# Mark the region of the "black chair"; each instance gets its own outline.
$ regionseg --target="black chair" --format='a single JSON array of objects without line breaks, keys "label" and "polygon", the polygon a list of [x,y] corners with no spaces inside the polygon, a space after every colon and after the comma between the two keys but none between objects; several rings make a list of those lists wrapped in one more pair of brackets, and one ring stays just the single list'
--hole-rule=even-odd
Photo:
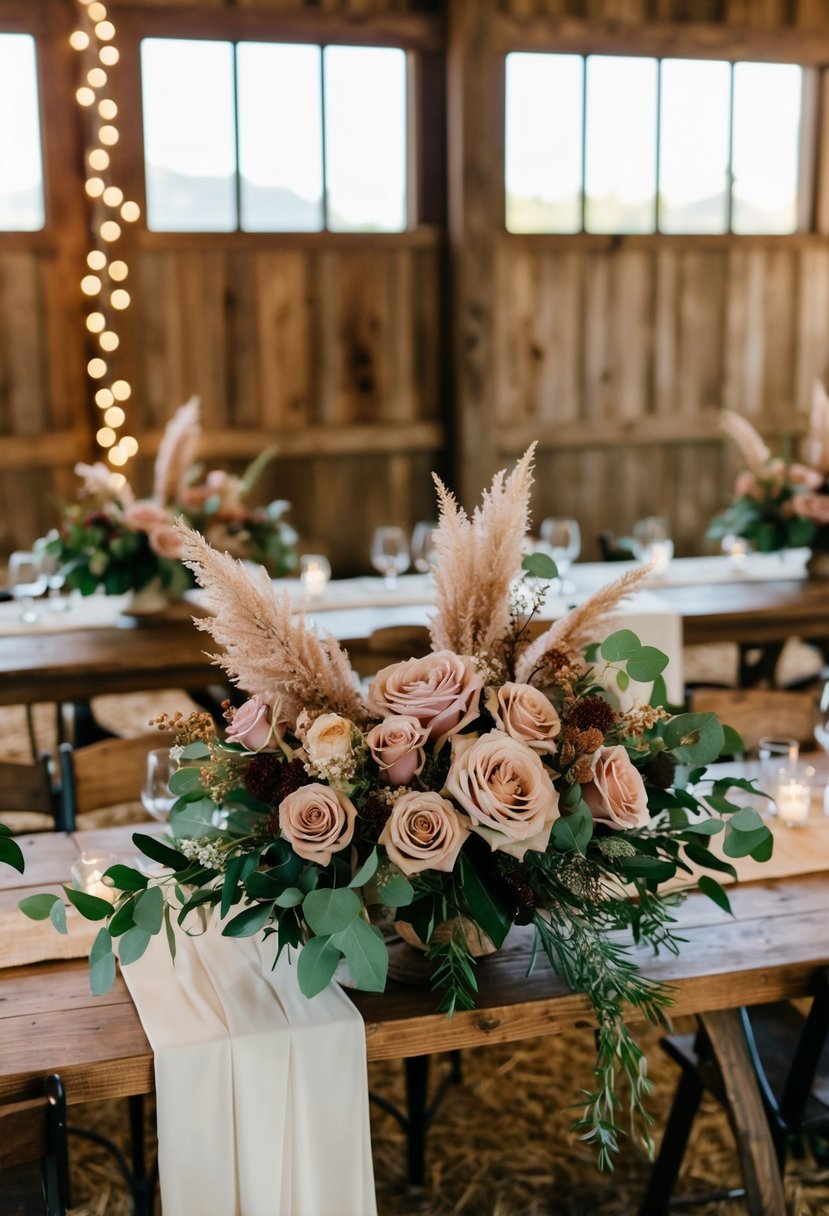
[{"label": "black chair", "polygon": [[[829,1151],[824,1141],[829,1133],[829,969],[818,974],[815,994],[808,1014],[785,1002],[701,1016],[698,1035],[670,1036],[661,1045],[683,1070],[661,1146],[640,1211],[640,1216],[663,1216],[672,1208],[719,1198],[745,1197],[751,1216],[769,1216],[782,1201],[782,1175],[789,1150],[802,1156],[807,1144],[821,1165],[829,1164]],[[713,1094],[725,1107],[734,1130],[743,1168],[743,1185],[715,1195],[671,1199],[698,1106],[705,1091]],[[752,1117],[751,1104],[756,1100],[760,1123]]]},{"label": "black chair", "polygon": [[602,561],[609,562],[630,561],[635,560],[635,555],[625,537],[617,539],[611,531],[605,530],[597,537]]},{"label": "black chair", "polygon": [[62,828],[58,793],[52,779],[52,757],[47,754],[41,754],[34,763],[0,760],[0,818],[7,814],[38,813],[51,817],[55,827]]},{"label": "black chair", "polygon": [[0,1215],[5,1216],[65,1216],[69,1201],[68,1184],[68,1163],[65,1095],[60,1077],[52,1074],[45,1079],[42,1096],[18,1102],[0,1105]]}]

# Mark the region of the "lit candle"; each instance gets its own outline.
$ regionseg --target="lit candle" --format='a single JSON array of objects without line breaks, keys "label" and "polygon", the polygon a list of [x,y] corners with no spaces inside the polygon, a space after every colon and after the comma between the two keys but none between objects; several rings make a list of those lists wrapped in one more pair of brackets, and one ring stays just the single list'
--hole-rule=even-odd
[{"label": "lit candle", "polygon": [[669,541],[653,541],[648,548],[648,556],[652,564],[652,573],[663,573],[666,569],[673,555],[673,544]]},{"label": "lit candle", "polygon": [[733,537],[731,539],[728,551],[731,565],[734,569],[739,570],[744,569],[747,564],[747,556],[748,550],[746,542],[742,537]]},{"label": "lit candle", "polygon": [[331,566],[325,557],[321,555],[304,555],[301,560],[301,580],[306,597],[319,597],[324,594],[331,574]]},{"label": "lit candle", "polygon": [[117,889],[104,880],[104,872],[117,862],[117,858],[113,856],[97,857],[84,853],[72,867],[71,874],[74,887],[85,893],[114,904],[117,900],[119,893]]},{"label": "lit candle", "polygon": [[781,783],[778,788],[776,800],[777,813],[786,825],[802,824],[808,817],[810,812],[811,798],[811,790],[809,786],[792,780],[793,782]]}]

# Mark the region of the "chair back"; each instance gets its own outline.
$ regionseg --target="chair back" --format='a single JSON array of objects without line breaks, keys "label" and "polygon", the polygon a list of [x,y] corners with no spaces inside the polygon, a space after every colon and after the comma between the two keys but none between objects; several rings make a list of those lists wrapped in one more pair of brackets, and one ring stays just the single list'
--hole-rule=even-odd
[{"label": "chair back", "polygon": [[0,818],[5,813],[33,812],[54,817],[57,809],[56,795],[51,776],[51,756],[42,753],[34,763],[0,760]]},{"label": "chair back", "polygon": [[733,727],[741,736],[748,751],[755,749],[763,736],[795,738],[802,745],[813,744],[816,709],[815,699],[811,693],[761,689],[712,688],[693,688],[689,699],[691,712],[714,712],[725,723]]},{"label": "chair back", "polygon": [[401,625],[385,627],[377,630],[363,642],[348,646],[349,658],[354,669],[361,678],[373,675],[385,666],[414,657],[421,657],[430,652],[430,638],[427,626],[413,626]]},{"label": "chair back", "polygon": [[34,1213],[33,1201],[40,1200],[37,1209],[45,1216],[65,1216],[68,1203],[68,1161],[65,1094],[60,1076],[52,1075],[45,1079],[43,1095],[28,1100],[0,1105],[0,1194],[3,1200],[3,1211]]},{"label": "chair back", "polygon": [[68,742],[60,745],[61,782],[60,797],[60,819],[63,830],[74,831],[78,815],[125,803],[138,802],[144,782],[147,754],[150,750],[171,745],[171,737],[158,731],[131,738],[110,738],[75,749]]}]

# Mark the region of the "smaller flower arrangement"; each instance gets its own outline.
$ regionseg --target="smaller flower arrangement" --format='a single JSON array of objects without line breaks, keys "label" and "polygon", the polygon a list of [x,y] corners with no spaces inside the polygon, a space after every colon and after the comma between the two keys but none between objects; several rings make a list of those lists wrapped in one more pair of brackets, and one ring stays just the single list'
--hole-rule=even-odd
[{"label": "smaller flower arrangement", "polygon": [[[118,864],[105,876],[118,892],[115,905],[66,888],[67,898],[86,916],[104,921],[90,959],[92,991],[103,992],[114,978],[116,949],[122,966],[140,956],[164,925],[173,951],[172,917],[185,927],[195,914],[215,910],[229,938],[264,933],[277,953],[298,947],[298,985],[308,998],[326,988],[343,958],[357,986],[375,992],[385,987],[389,944],[377,924],[390,914],[401,937],[428,949],[437,1008],[451,1015],[476,1005],[476,957],[501,946],[513,925],[533,925],[536,949],[573,989],[589,994],[598,1026],[595,1086],[584,1098],[583,1134],[607,1166],[620,1135],[618,1072],[628,1081],[630,1125],[648,1142],[646,1062],[623,1019],[629,1005],[653,1021],[664,1020],[670,992],[641,974],[631,950],[634,942],[678,952],[673,911],[682,894],[660,892],[660,884],[694,869],[735,876],[732,858],[769,858],[773,839],[755,810],[729,798],[731,787],[754,788],[739,779],[716,780],[704,798],[698,791],[705,764],[742,746],[712,714],[675,713],[667,706],[662,676],[668,659],[626,629],[609,631],[608,620],[620,599],[640,585],[648,568],[633,570],[533,639],[529,627],[556,567],[546,555],[520,556],[528,524],[532,449],[508,477],[501,472],[470,519],[438,481],[441,511],[431,652],[383,668],[361,695],[346,656],[333,637],[320,638],[261,572],[256,576],[193,533],[184,534],[185,556],[205,590],[213,615],[195,621],[224,649],[220,664],[248,694],[221,740],[206,714],[157,722],[175,735],[181,766],[171,779],[170,841],[135,834],[135,844],[163,868],[156,877]],[[654,685],[648,702],[623,713],[604,686],[609,672],[619,688]],[[22,903],[24,911],[62,924],[60,897],[47,894]],[[729,897],[711,873],[702,873],[698,887],[727,910]]]},{"label": "smaller flower arrangement", "polygon": [[707,535],[714,540],[731,535],[744,538],[762,552],[773,552],[789,548],[807,546],[820,551],[829,551],[829,397],[821,384],[817,381],[814,387],[809,429],[803,445],[804,462],[790,461],[773,454],[751,423],[728,409],[722,415],[722,430],[735,442],[747,465],[736,477],[733,502],[711,522]]},{"label": "smaller flower arrangement", "polygon": [[193,398],[174,413],[162,437],[154,470],[153,497],[138,500],[127,480],[101,463],[76,465],[75,471],[82,481],[77,501],[64,505],[59,528],[40,543],[44,551],[58,560],[69,588],[88,596],[102,586],[107,595],[139,590],[158,578],[169,594],[177,595],[195,584],[190,572],[182,563],[182,537],[173,524],[181,516],[218,549],[265,566],[272,578],[280,576],[296,567],[296,533],[283,517],[291,505],[281,499],[262,507],[250,507],[248,500],[258,479],[275,452],[268,449],[239,478],[219,469],[205,471],[196,459],[201,432],[198,398]]}]

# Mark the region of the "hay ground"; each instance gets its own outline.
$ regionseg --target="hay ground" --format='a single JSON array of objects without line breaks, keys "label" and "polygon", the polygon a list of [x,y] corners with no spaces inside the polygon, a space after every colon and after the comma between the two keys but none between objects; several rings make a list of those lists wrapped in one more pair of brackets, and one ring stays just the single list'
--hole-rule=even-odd
[{"label": "hay ground", "polygon": [[[613,1175],[598,1173],[591,1152],[570,1129],[573,1098],[589,1082],[594,1043],[590,1031],[573,1031],[558,1037],[463,1052],[463,1082],[451,1087],[429,1133],[426,1187],[409,1188],[405,1178],[405,1137],[392,1117],[372,1106],[372,1130],[379,1216],[635,1216],[650,1167],[642,1149],[626,1142]],[[698,1119],[677,1193],[702,1193],[739,1183],[739,1167],[728,1123],[716,1102],[706,1102]],[[111,1158],[86,1140],[71,1141],[73,1212],[78,1216],[127,1216],[132,1210],[129,1194]],[[100,721],[126,735],[145,731],[148,718],[161,709],[189,708],[185,695],[176,691],[145,696],[99,699],[94,706]],[[829,1174],[808,1158],[790,1161],[786,1179],[788,1216],[829,1216]],[[641,1039],[646,1046],[655,1090],[651,1100],[657,1141],[669,1109],[678,1071],[659,1049],[657,1032],[642,1028]],[[106,1132],[124,1146],[128,1145],[126,1102],[111,1102],[71,1110],[71,1121]],[[0,709],[0,755],[26,759],[28,752],[23,711]],[[368,1067],[371,1090],[403,1105],[403,1068],[399,1062],[377,1062]],[[46,706],[37,708],[36,723],[40,747],[54,747],[54,717]],[[745,1204],[736,1201],[696,1206],[690,1210],[702,1216],[723,1213],[744,1216]],[[438,1057],[432,1066],[432,1082],[438,1081],[446,1061]],[[152,1109],[147,1114],[148,1148],[154,1152]]]}]

